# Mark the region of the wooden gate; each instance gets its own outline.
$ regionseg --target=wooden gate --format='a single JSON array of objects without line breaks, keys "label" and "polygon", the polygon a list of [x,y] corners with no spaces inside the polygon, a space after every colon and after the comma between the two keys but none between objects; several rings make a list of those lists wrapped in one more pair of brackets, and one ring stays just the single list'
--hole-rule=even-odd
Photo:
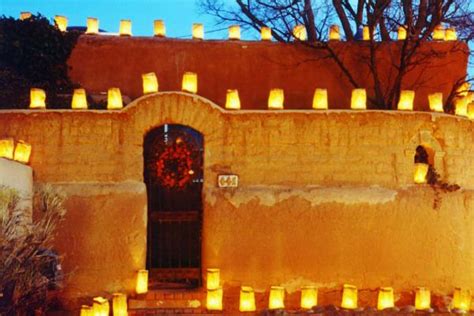
[{"label": "wooden gate", "polygon": [[150,287],[198,287],[201,282],[201,245],[202,213],[203,157],[203,135],[191,128],[180,125],[164,125],[149,132],[145,138],[144,145],[144,151],[145,167],[144,176],[147,187],[148,203],[148,239],[147,266],[150,272]]}]

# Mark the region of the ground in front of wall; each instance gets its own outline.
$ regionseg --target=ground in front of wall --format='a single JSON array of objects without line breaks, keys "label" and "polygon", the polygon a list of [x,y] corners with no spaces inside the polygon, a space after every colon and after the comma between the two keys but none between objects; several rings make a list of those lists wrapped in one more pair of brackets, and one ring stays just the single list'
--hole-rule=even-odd
[{"label": "ground in front of wall", "polygon": [[[448,297],[439,297],[433,296],[432,301],[433,308],[428,311],[415,311],[414,307],[410,305],[412,298],[409,293],[402,294],[396,303],[397,307],[389,309],[378,311],[372,306],[376,306],[377,291],[368,290],[359,292],[359,302],[362,307],[355,310],[345,310],[334,305],[340,295],[340,291],[331,291],[320,293],[319,305],[310,310],[303,310],[299,309],[300,293],[287,294],[285,298],[286,310],[268,310],[268,293],[255,293],[257,312],[239,312],[239,301],[240,287],[225,289],[223,300],[223,311],[207,311],[206,306],[206,293],[205,289],[183,290],[154,290],[142,295],[138,295],[129,298],[128,303],[129,310],[128,315],[133,316],[170,315],[174,314],[185,315],[260,315],[264,316],[291,315],[340,315],[345,316],[394,315],[428,315],[432,316],[451,315],[474,315],[474,313],[464,313],[455,310],[449,311],[444,305]],[[73,312],[57,312],[47,314],[53,316],[79,315],[79,311]]]}]

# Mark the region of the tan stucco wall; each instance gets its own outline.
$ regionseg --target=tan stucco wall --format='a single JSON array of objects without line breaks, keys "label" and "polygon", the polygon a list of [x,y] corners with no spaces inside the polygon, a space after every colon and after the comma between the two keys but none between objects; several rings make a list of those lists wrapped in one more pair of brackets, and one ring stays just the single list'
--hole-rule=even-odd
[{"label": "tan stucco wall", "polygon": [[145,268],[146,250],[146,227],[147,223],[146,190],[144,183],[140,182],[126,181],[128,182],[104,183],[55,183],[55,187],[65,192],[67,197],[66,205],[67,211],[66,218],[60,228],[56,241],[58,253],[65,254],[63,266],[66,274],[64,291],[61,295],[68,298],[88,297],[133,290],[135,285],[135,271]]},{"label": "tan stucco wall", "polygon": [[338,187],[309,189],[303,188],[296,192],[290,187],[276,189],[270,188],[241,189],[247,191],[225,194],[216,191],[216,199],[206,205],[204,251],[205,265],[211,267],[220,267],[227,286],[249,284],[261,291],[272,285],[284,285],[289,292],[296,292],[303,286],[310,284],[318,285],[323,290],[340,288],[343,282],[354,284],[363,289],[375,289],[381,286],[393,286],[397,292],[407,292],[419,286],[427,286],[436,293],[450,294],[455,285],[470,288],[474,285],[474,222],[473,209],[474,195],[472,191],[453,193],[443,197],[442,206],[437,210],[432,209],[434,194],[431,188],[409,187],[405,189],[391,190],[380,188],[344,188]]},{"label": "tan stucco wall", "polygon": [[34,189],[33,186],[33,171],[31,167],[15,161],[4,158],[0,158],[0,187],[3,186],[11,188],[15,190],[19,196],[19,207],[29,213],[25,218],[32,221],[32,216],[31,209],[32,211]]},{"label": "tan stucco wall", "polygon": [[[315,88],[328,88],[329,107],[333,109],[349,109],[352,85],[325,49],[308,47],[299,43],[284,43],[257,41],[206,41],[159,38],[96,36],[81,36],[69,59],[71,80],[80,84],[90,93],[104,92],[111,87],[119,87],[123,93],[134,99],[142,95],[142,85],[141,74],[154,71],[157,75],[161,91],[180,91],[183,72],[190,71],[197,73],[199,94],[220,105],[225,105],[226,89],[238,89],[243,109],[266,109],[269,89],[280,88],[285,90],[285,107],[289,109],[310,109]],[[428,110],[428,93],[443,92],[445,100],[450,93],[454,83],[465,77],[469,52],[467,45],[462,42],[427,42],[421,44],[414,58],[416,64],[405,76],[402,88],[416,90],[415,108]],[[361,87],[368,89],[369,96],[373,95],[373,84],[368,66],[369,45],[364,42],[331,42],[330,47]],[[378,43],[376,59],[380,80],[385,84],[391,83],[397,73],[394,67],[398,64],[403,42]]]},{"label": "tan stucco wall", "polygon": [[21,163],[4,158],[0,158],[0,186],[6,186],[16,190],[23,197],[31,200],[33,193],[33,173],[32,168],[28,166]]},{"label": "tan stucco wall", "polygon": [[[243,282],[262,290],[274,284],[284,284],[291,290],[310,281],[325,287],[338,287],[344,282],[352,282],[364,289],[390,285],[401,292],[419,285],[429,286],[434,292],[447,293],[455,286],[474,286],[474,207],[473,203],[474,169],[470,166],[474,151],[472,139],[473,123],[467,119],[441,114],[414,112],[352,111],[226,111],[199,96],[170,92],[143,97],[122,111],[0,111],[0,135],[23,139],[33,145],[31,164],[37,181],[55,183],[68,191],[68,217],[58,239],[58,249],[65,253],[65,270],[72,273],[65,293],[71,297],[122,289],[133,290],[133,275],[137,269],[144,266],[146,246],[146,192],[143,182],[143,137],[150,130],[167,122],[191,126],[205,136],[203,267],[221,267],[223,284],[231,286]],[[453,193],[441,194],[442,200],[440,209],[433,209],[434,191],[428,186],[412,185],[413,159],[415,149],[420,143],[435,149],[435,166],[446,182],[459,184],[463,189]],[[217,174],[239,174],[240,184],[238,189],[217,189]]]}]

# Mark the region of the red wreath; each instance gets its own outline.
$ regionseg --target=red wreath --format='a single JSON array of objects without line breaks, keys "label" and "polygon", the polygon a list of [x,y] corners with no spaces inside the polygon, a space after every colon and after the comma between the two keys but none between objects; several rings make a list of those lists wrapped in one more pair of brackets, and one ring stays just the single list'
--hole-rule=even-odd
[{"label": "red wreath", "polygon": [[190,181],[194,176],[192,153],[193,151],[187,143],[178,138],[173,144],[165,148],[163,152],[159,156],[156,162],[156,175],[160,182],[161,186],[170,189],[174,188],[183,189]]}]

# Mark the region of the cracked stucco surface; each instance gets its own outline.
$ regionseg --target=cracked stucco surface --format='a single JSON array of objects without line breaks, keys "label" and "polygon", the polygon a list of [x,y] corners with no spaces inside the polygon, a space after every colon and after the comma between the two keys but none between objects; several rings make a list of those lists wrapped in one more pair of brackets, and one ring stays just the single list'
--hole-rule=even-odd
[{"label": "cracked stucco surface", "polygon": [[397,195],[397,191],[376,186],[368,187],[312,187],[300,188],[277,186],[253,186],[227,192],[221,189],[211,190],[206,195],[207,201],[215,208],[217,200],[216,195],[221,195],[224,191],[224,196],[233,206],[237,208],[255,198],[261,206],[272,206],[293,197],[299,197],[310,202],[312,206],[325,203],[356,204],[366,203],[369,204],[382,204],[394,201]]}]

